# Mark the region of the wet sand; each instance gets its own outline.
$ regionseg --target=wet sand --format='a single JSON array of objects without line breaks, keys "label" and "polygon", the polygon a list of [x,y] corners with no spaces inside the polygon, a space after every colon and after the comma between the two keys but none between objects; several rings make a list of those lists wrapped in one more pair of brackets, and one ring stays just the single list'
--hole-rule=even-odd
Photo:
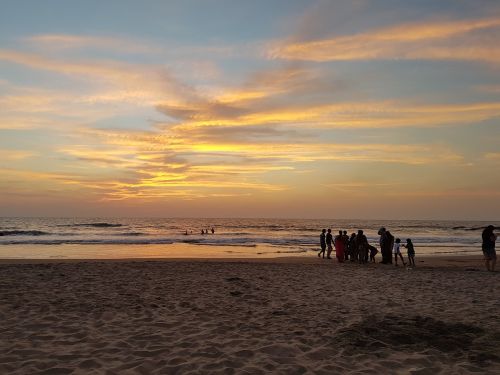
[{"label": "wet sand", "polygon": [[11,374],[232,374],[264,374],[271,373],[294,374],[370,373],[377,374],[465,374],[470,373],[493,374],[500,372],[500,273],[486,273],[481,257],[439,257],[417,258],[417,268],[412,270],[388,265],[339,264],[313,256],[305,258],[185,260],[181,259],[129,260],[0,260],[0,373]]}]

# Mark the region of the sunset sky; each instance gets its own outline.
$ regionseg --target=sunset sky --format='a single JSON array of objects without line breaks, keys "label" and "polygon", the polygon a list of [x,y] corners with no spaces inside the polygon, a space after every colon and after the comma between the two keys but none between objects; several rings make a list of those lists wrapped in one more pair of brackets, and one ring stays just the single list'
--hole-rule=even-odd
[{"label": "sunset sky", "polygon": [[399,0],[309,1],[304,0],[52,1],[3,0],[0,7],[0,216],[149,216],[172,217],[249,217],[427,219],[500,219],[500,2],[496,0]]}]

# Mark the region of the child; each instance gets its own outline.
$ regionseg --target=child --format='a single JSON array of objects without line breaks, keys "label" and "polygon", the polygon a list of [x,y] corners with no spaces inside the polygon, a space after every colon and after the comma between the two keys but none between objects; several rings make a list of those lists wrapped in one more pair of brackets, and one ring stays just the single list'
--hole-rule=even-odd
[{"label": "child", "polygon": [[406,245],[402,245],[407,248],[407,253],[409,261],[409,266],[411,267],[415,267],[415,259],[414,261],[415,253],[414,246],[410,238],[405,241],[407,241]]},{"label": "child", "polygon": [[374,263],[375,263],[375,257],[378,252],[377,248],[371,245],[368,246],[368,247],[370,251],[370,261]]},{"label": "child", "polygon": [[405,263],[400,250],[400,244],[401,240],[398,238],[396,238],[395,243],[393,249],[394,258],[395,262],[395,266],[398,266],[398,254],[404,266],[406,266],[406,263]]}]

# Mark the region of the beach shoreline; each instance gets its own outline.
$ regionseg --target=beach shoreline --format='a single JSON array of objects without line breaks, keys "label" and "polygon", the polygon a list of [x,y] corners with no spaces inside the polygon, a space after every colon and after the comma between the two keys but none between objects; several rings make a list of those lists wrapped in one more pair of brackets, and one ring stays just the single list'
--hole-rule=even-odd
[{"label": "beach shoreline", "polygon": [[[153,257],[149,258],[137,257],[109,258],[17,258],[0,258],[0,265],[5,264],[20,264],[89,263],[100,262],[111,263],[115,262],[119,263],[128,262],[184,262],[219,263],[273,263],[296,264],[308,264],[329,265],[335,267],[352,266],[374,268],[380,267],[384,268],[395,267],[394,265],[385,265],[380,263],[381,259],[378,256],[376,263],[369,263],[364,265],[360,265],[356,262],[347,261],[343,263],[339,263],[336,259],[319,259],[313,251],[307,255],[264,257],[165,257]],[[465,269],[474,268],[484,269],[484,260],[482,255],[473,255],[456,254],[452,255],[433,255],[417,256],[415,269],[426,268],[461,268]],[[398,268],[404,268],[400,263]]]}]

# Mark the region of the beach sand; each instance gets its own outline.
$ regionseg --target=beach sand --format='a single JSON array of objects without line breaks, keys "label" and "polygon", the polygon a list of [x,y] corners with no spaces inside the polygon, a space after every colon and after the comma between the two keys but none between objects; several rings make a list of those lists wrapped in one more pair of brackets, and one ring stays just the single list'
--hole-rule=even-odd
[{"label": "beach sand", "polygon": [[11,374],[306,374],[369,373],[376,374],[500,374],[500,273],[486,273],[480,257],[417,258],[417,269],[380,265],[338,264],[334,261],[318,259],[314,256],[306,258],[199,260],[125,260],[117,261],[5,260],[0,262],[0,374]]}]

